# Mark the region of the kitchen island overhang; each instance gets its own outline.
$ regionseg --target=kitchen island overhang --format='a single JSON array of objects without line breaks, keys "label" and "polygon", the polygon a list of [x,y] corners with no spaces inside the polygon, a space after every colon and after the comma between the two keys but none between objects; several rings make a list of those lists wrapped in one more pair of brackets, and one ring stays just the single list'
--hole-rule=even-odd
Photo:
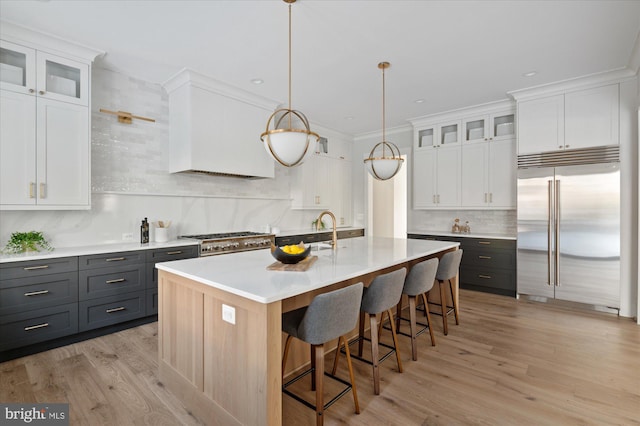
[{"label": "kitchen island overhang", "polygon": [[[269,271],[265,268],[274,261],[268,250],[184,260],[159,264],[159,378],[200,419],[211,424],[258,424],[278,425],[282,423],[281,363],[282,349],[281,314],[301,306],[308,305],[315,295],[362,281],[366,286],[379,274],[415,264],[429,258],[440,257],[446,252],[458,249],[458,243],[440,241],[363,237],[341,241],[337,251],[323,250],[311,252],[319,258],[307,272]],[[235,325],[223,320],[223,304],[235,311]]]}]

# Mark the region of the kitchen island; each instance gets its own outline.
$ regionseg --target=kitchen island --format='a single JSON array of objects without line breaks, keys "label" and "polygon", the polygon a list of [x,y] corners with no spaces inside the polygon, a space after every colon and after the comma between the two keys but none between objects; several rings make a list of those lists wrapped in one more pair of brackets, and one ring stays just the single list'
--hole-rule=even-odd
[{"label": "kitchen island", "polygon": [[[159,376],[163,384],[181,399],[194,414],[208,424],[280,425],[282,421],[282,378],[281,365],[282,347],[281,314],[309,304],[315,295],[359,282],[369,285],[375,276],[417,263],[432,257],[441,257],[446,251],[458,250],[458,243],[451,242],[365,237],[339,241],[338,250],[311,251],[319,258],[306,272],[270,271],[266,269],[274,260],[268,250],[263,250],[183,260],[159,264]],[[298,365],[307,361],[298,358]]]}]

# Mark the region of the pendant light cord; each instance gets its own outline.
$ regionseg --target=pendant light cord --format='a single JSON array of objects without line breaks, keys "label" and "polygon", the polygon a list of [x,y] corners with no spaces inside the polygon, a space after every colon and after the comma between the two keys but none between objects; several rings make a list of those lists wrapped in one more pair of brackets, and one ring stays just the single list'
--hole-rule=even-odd
[{"label": "pendant light cord", "polygon": [[383,65],[382,70],[382,127],[383,157],[385,157],[385,153],[386,149],[385,148],[386,137],[385,132],[386,134],[385,121],[385,106],[386,102],[385,95],[385,68]]},{"label": "pendant light cord", "polygon": [[[292,109],[291,105],[292,105],[291,99],[292,97],[291,93],[292,93],[292,42],[292,5],[293,4],[289,3],[289,31],[288,38],[289,36],[288,45],[288,56],[289,68],[288,93],[289,91],[288,100],[288,105],[289,103],[288,109],[290,110]],[[289,116],[289,128],[292,128],[292,118],[290,113]]]}]

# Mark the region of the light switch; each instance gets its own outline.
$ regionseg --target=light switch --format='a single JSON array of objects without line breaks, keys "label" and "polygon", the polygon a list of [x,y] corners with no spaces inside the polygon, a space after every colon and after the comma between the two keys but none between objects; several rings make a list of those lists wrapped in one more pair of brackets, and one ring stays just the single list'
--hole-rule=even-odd
[{"label": "light switch", "polygon": [[235,308],[224,304],[222,304],[222,320],[235,325]]}]

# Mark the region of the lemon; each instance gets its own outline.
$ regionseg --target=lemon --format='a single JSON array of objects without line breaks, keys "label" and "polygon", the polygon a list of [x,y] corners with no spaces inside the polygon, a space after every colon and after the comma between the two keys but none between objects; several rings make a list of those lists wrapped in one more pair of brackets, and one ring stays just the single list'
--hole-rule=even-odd
[{"label": "lemon", "polygon": [[305,249],[300,247],[297,245],[288,245],[281,248],[282,251],[288,254],[299,254],[305,251]]}]

